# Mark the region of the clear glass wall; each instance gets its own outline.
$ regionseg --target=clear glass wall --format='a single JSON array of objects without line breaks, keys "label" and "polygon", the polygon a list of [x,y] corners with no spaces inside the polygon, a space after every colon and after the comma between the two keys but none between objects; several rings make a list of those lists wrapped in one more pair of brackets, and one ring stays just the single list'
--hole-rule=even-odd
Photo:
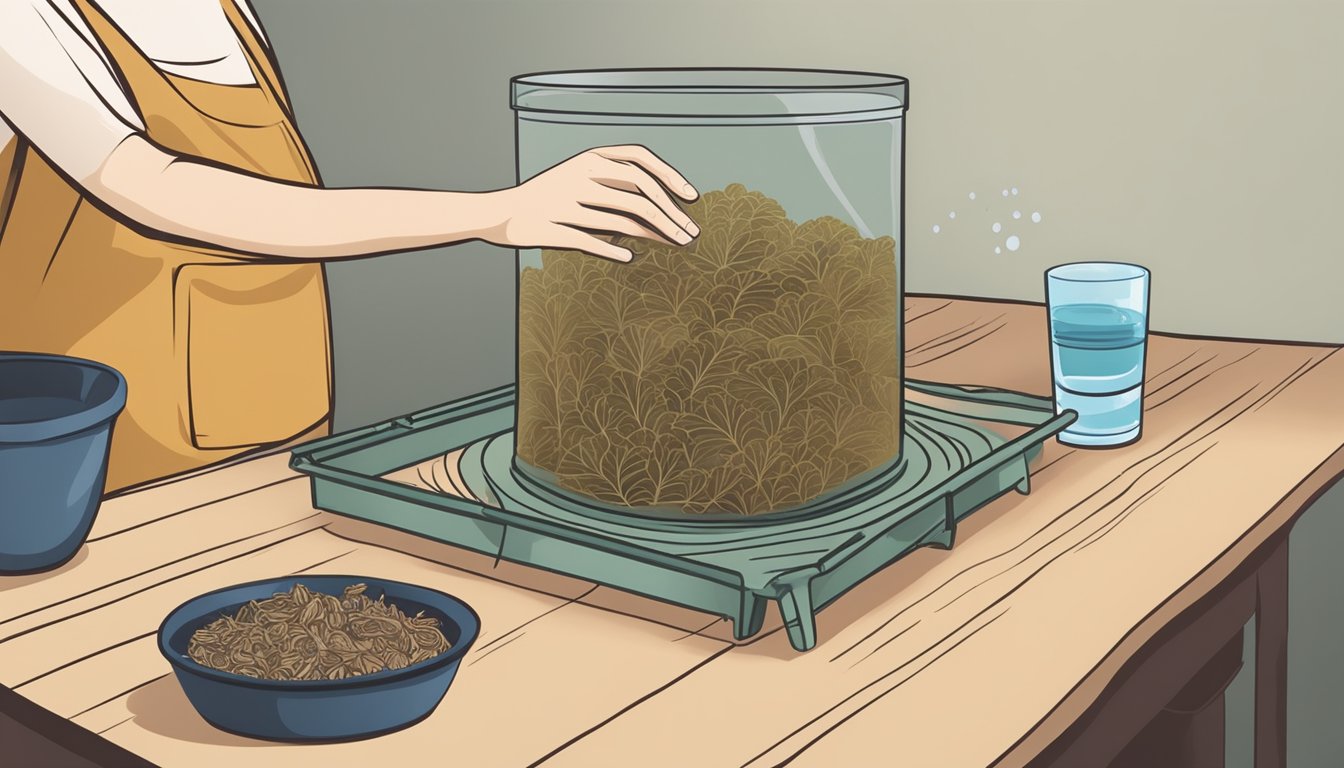
[{"label": "clear glass wall", "polygon": [[702,194],[685,208],[703,231],[686,247],[613,235],[636,255],[628,265],[564,250],[521,251],[518,256],[518,399],[516,465],[528,475],[562,491],[622,509],[751,515],[798,509],[895,463],[901,446],[901,265],[903,118],[907,100],[905,79],[886,75],[790,70],[649,70],[552,73],[514,79],[519,181],[592,147],[641,143],[678,169]]}]

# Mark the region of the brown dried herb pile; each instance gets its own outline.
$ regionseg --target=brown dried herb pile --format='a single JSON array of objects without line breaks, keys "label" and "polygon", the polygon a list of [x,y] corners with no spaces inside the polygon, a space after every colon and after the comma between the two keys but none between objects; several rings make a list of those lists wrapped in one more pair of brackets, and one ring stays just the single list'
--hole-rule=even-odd
[{"label": "brown dried herb pile", "polygon": [[405,667],[437,656],[450,648],[436,618],[406,615],[394,605],[365,596],[366,584],[346,586],[342,597],[315,592],[298,583],[289,592],[245,604],[232,616],[225,616],[196,631],[188,644],[188,656],[198,663],[219,670],[268,680],[332,680]]},{"label": "brown dried herb pile", "polygon": [[774,199],[735,184],[707,193],[686,208],[702,232],[690,246],[678,247],[638,238],[613,238],[635,254],[631,263],[621,264],[566,250],[543,250],[541,267],[520,272],[517,452],[523,461],[552,475],[559,486],[616,505],[668,507],[691,513],[761,514],[801,504],[895,458],[899,452],[901,405],[898,273],[893,238],[863,238],[852,226],[829,216],[795,224]]}]

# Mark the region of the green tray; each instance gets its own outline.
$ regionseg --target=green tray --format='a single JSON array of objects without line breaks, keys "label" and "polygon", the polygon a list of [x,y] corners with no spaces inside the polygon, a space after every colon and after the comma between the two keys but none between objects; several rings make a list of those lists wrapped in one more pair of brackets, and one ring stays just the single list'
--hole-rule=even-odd
[{"label": "green tray", "polygon": [[[868,576],[919,546],[952,547],[958,520],[1009,490],[1029,491],[1029,464],[1046,440],[1076,420],[1073,410],[1055,414],[1051,400],[1006,390],[908,381],[905,415],[905,440],[901,463],[803,513],[707,520],[623,514],[581,503],[566,494],[551,493],[513,468],[514,387],[500,388],[403,417],[303,444],[293,449],[291,467],[311,476],[314,505],[332,512],[382,524],[503,559],[538,567],[730,618],[738,640],[759,632],[767,602],[776,600],[792,646],[801,652],[816,646],[815,613]],[[458,470],[478,502],[385,479],[384,475],[463,447]]]}]

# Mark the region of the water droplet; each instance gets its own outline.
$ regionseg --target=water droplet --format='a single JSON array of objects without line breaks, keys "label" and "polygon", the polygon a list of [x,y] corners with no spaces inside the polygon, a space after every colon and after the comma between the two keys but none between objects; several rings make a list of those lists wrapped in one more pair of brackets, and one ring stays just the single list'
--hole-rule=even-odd
[{"label": "water droplet", "polygon": [[995,222],[992,226],[992,231],[995,233],[999,233],[1001,230],[1001,223]]},{"label": "water droplet", "polygon": [[1002,249],[996,245],[995,250],[995,254],[1000,254],[1002,253]]},{"label": "water droplet", "polygon": [[932,226],[932,230],[934,234],[938,234],[940,231],[940,226],[936,224]]},{"label": "water droplet", "polygon": [[1018,196],[1019,192],[1018,188],[1014,187],[1010,189],[1013,196]]},{"label": "water droplet", "polygon": [[1011,235],[1006,239],[1005,244],[1009,251],[1017,251],[1020,246],[1020,241],[1019,237],[1015,235]]},{"label": "water droplet", "polygon": [[975,200],[976,198],[976,193],[974,192],[970,192],[969,195],[969,199],[971,200]]},{"label": "water droplet", "polygon": [[1041,220],[1041,214],[1038,212],[1033,212],[1031,216],[1032,223],[1039,223]]},{"label": "water droplet", "polygon": [[1012,213],[1012,217],[1015,219],[1020,219],[1022,215],[1020,211],[1016,210],[1015,209]]},{"label": "water droplet", "polygon": [[1004,197],[1008,197],[1010,193],[1009,194],[1009,190],[1005,188],[1005,189],[1002,190],[1002,196]]},{"label": "water droplet", "polygon": [[948,217],[950,219],[956,219],[956,214],[954,210],[953,212],[949,212]]}]

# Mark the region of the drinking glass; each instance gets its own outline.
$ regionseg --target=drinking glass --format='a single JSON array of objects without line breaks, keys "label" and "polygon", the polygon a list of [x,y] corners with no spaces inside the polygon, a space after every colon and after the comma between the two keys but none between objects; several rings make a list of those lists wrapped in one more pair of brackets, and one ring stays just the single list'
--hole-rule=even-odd
[{"label": "drinking glass", "polygon": [[1150,273],[1146,268],[1133,264],[1109,262],[1085,262],[1056,266],[1045,273],[1056,412],[1073,409],[1079,417],[1057,437],[1061,443],[1085,447],[1110,447],[1132,443],[1139,438],[1142,426],[1142,400],[1146,352]]}]

